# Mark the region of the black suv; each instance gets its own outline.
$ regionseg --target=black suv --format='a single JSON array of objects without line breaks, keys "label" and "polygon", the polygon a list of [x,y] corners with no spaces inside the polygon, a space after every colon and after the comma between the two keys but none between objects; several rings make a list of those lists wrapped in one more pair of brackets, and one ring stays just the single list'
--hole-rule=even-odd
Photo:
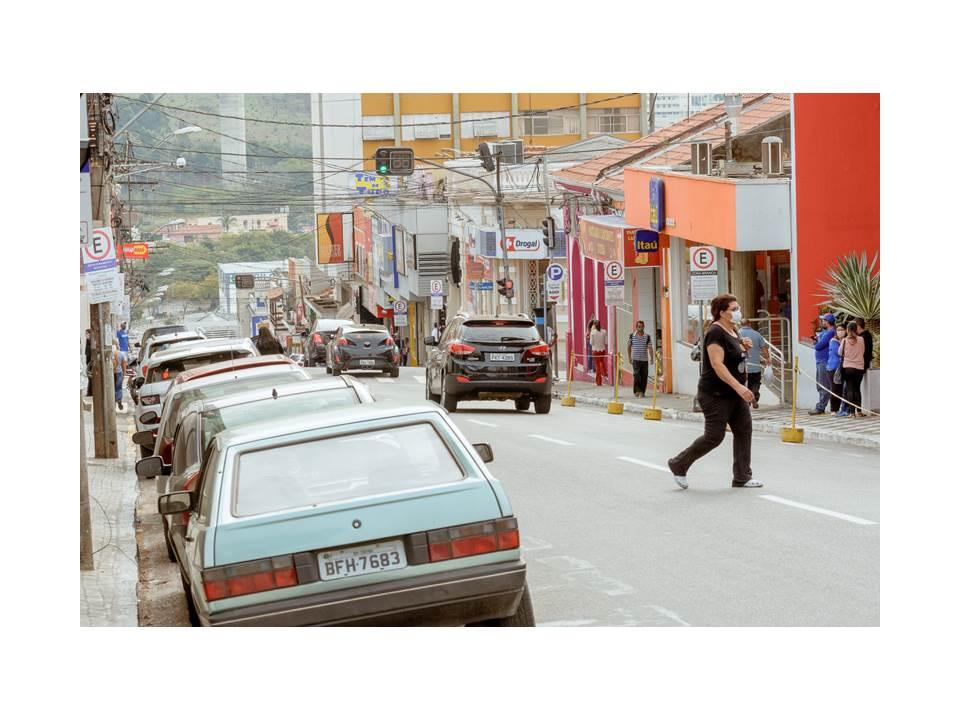
[{"label": "black suv", "polygon": [[306,340],[304,352],[306,366],[312,367],[326,362],[326,346],[333,338],[340,327],[356,325],[353,321],[348,319],[324,318],[319,318],[315,322],[311,332]]},{"label": "black suv", "polygon": [[527,411],[532,401],[538,414],[549,413],[551,405],[552,372],[548,345],[542,341],[534,323],[523,314],[494,317],[492,315],[457,315],[449,324],[438,342],[432,337],[425,337],[424,344],[433,346],[426,367],[426,398],[440,403],[448,412],[455,412],[459,401],[476,400],[514,400],[517,411]]}]

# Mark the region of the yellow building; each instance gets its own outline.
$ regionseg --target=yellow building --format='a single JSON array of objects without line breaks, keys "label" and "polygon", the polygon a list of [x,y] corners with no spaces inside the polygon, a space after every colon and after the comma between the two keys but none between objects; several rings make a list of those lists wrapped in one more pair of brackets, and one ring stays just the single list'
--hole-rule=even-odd
[{"label": "yellow building", "polygon": [[639,93],[463,93],[364,93],[361,97],[363,124],[363,143],[364,169],[373,170],[373,158],[376,148],[389,145],[412,147],[417,157],[429,158],[437,162],[464,154],[474,154],[479,143],[513,139],[523,139],[525,146],[561,146],[601,134],[611,134],[629,141],[639,139],[646,131],[646,95]]}]

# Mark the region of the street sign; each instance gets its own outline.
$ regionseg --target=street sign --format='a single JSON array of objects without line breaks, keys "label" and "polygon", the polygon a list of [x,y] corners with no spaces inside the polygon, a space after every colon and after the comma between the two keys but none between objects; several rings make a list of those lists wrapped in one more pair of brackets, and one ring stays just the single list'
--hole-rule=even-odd
[{"label": "street sign", "polygon": [[558,264],[554,263],[549,265],[546,271],[546,274],[548,281],[556,281],[558,282],[563,280],[565,275],[564,268]]},{"label": "street sign", "polygon": [[546,284],[546,288],[547,302],[559,302],[561,295],[562,282],[549,279]]},{"label": "street sign", "polygon": [[690,248],[690,285],[692,302],[710,302],[718,293],[718,252],[716,248],[709,246],[698,246]]},{"label": "street sign", "polygon": [[604,273],[605,295],[605,304],[612,305],[624,302],[624,273],[623,266],[620,262],[613,261],[606,264]]},{"label": "street sign", "polygon": [[614,261],[612,262],[608,262],[605,267],[605,281],[618,281],[622,282],[624,273],[623,265],[618,262]]},{"label": "street sign", "polygon": [[255,278],[253,274],[239,274],[235,276],[235,287],[238,289],[254,289],[255,285]]},{"label": "street sign", "polygon": [[436,309],[438,310],[443,308],[443,280],[430,280],[431,302],[431,309]]},{"label": "street sign", "polygon": [[393,305],[395,315],[398,314],[407,314],[407,303],[403,300],[396,300]]},{"label": "street sign", "polygon": [[81,247],[81,255],[85,274],[107,271],[115,271],[117,266],[115,247],[111,228],[94,228],[89,245]]}]

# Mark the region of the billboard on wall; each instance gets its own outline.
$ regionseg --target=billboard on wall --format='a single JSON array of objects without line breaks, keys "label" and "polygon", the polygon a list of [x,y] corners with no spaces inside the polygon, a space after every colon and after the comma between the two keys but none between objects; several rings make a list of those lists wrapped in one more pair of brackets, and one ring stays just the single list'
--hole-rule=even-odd
[{"label": "billboard on wall", "polygon": [[342,213],[321,213],[316,216],[316,256],[318,265],[337,263],[343,263],[345,259],[343,239],[343,220]]},{"label": "billboard on wall", "polygon": [[629,267],[653,267],[660,265],[659,234],[655,232],[631,228],[623,230],[623,238],[624,266]]}]

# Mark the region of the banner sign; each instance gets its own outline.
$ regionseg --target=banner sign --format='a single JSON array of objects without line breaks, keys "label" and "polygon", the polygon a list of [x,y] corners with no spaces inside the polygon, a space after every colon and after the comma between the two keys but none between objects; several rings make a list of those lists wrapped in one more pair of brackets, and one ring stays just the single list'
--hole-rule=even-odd
[{"label": "banner sign", "polygon": [[354,188],[358,194],[367,196],[374,195],[385,195],[389,193],[390,188],[386,177],[373,174],[358,172],[355,171],[353,181]]},{"label": "banner sign", "polygon": [[651,177],[649,183],[650,229],[657,232],[663,231],[665,224],[665,204],[664,183],[662,178],[658,177]]},{"label": "banner sign", "polygon": [[149,249],[147,243],[128,243],[120,247],[123,259],[130,259],[147,260],[149,257]]},{"label": "banner sign", "polygon": [[579,225],[579,235],[583,254],[592,259],[604,262],[623,262],[622,233],[622,228],[589,220],[585,217],[581,217]]},{"label": "banner sign", "polygon": [[628,267],[654,267],[660,265],[659,234],[651,231],[630,228],[624,230],[624,265]]},{"label": "banner sign", "polygon": [[316,262],[320,265],[344,262],[343,227],[342,213],[316,214]]}]

